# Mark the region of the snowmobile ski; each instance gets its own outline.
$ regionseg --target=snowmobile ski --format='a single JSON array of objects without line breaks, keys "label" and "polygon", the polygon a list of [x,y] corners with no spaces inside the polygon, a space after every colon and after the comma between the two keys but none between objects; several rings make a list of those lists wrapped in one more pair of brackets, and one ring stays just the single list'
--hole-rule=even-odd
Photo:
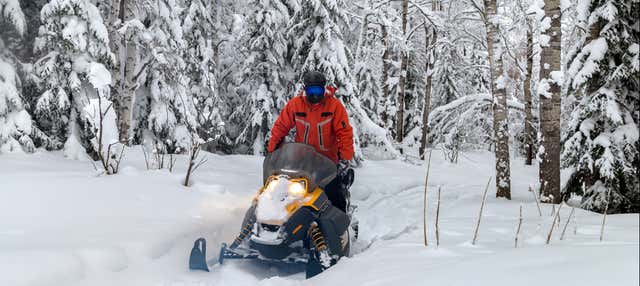
[{"label": "snowmobile ski", "polygon": [[200,270],[209,272],[209,270],[206,259],[206,240],[203,238],[198,238],[194,243],[194,245],[191,251],[189,262],[189,268],[192,270]]}]

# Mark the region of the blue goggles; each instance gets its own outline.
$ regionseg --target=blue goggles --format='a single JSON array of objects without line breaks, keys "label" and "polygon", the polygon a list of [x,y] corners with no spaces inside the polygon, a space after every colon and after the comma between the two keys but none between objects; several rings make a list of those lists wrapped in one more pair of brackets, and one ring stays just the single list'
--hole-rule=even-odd
[{"label": "blue goggles", "polygon": [[320,97],[324,96],[325,90],[326,89],[322,86],[306,86],[305,88],[305,92],[307,96],[312,97]]}]

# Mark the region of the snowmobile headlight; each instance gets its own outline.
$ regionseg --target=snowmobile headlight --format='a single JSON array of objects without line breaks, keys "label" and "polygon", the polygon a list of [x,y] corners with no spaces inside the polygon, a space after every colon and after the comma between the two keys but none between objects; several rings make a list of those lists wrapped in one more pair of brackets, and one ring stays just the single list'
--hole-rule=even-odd
[{"label": "snowmobile headlight", "polygon": [[284,176],[271,176],[265,186],[261,192],[266,193],[271,193],[278,189],[282,188],[290,195],[297,198],[302,197],[307,193],[308,189],[308,183],[307,179],[303,178],[289,178],[288,176]]},{"label": "snowmobile headlight", "polygon": [[279,183],[279,178],[275,177],[271,177],[273,178],[270,178],[268,183],[266,185],[263,190],[263,192],[269,193],[273,191]]},{"label": "snowmobile headlight", "polygon": [[288,192],[289,194],[295,197],[303,197],[307,192],[306,181],[302,180],[290,181],[292,180],[289,181]]}]

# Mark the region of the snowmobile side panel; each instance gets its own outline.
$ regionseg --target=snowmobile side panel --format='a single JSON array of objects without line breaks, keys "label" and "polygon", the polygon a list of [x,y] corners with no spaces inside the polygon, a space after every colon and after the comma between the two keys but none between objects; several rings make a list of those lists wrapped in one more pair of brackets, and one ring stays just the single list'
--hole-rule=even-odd
[{"label": "snowmobile side panel", "polygon": [[343,212],[334,206],[330,206],[319,216],[318,223],[331,252],[333,254],[342,256],[343,255],[342,245],[340,237],[347,229],[349,226],[349,219],[347,215]]},{"label": "snowmobile side panel", "polygon": [[195,241],[190,255],[189,264],[189,268],[192,270],[198,270],[209,271],[209,269],[206,260],[206,241],[204,238],[200,238]]},{"label": "snowmobile side panel", "polygon": [[296,241],[304,240],[307,235],[309,228],[311,224],[317,217],[317,213],[308,207],[303,207],[296,211],[288,220],[284,225],[284,230],[286,234],[286,238],[284,244],[288,245]]},{"label": "snowmobile side panel", "polygon": [[254,223],[256,220],[256,216],[255,212],[257,205],[255,201],[254,201],[251,206],[246,212],[242,224],[243,227],[250,223]]}]

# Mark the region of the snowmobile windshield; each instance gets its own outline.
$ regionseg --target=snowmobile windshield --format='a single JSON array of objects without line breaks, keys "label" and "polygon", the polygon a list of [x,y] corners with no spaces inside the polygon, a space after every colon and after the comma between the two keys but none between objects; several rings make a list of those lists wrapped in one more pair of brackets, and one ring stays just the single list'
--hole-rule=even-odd
[{"label": "snowmobile windshield", "polygon": [[300,143],[289,143],[283,145],[278,149],[266,156],[263,165],[263,182],[266,182],[269,176],[282,174],[287,175],[293,178],[298,177],[304,177],[308,179],[310,183],[310,191],[319,186],[323,188],[336,177],[337,169],[335,163],[327,157],[315,151],[314,147]]}]

